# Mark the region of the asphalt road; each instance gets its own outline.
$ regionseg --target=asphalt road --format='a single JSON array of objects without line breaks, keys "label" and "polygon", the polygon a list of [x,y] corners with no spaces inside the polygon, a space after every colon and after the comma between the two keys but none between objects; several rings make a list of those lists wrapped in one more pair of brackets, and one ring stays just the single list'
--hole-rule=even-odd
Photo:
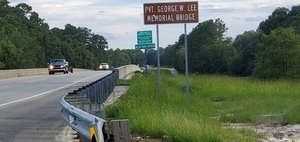
[{"label": "asphalt road", "polygon": [[60,107],[59,101],[62,97],[70,92],[88,84],[111,73],[111,71],[88,71],[84,72],[80,72],[71,74],[39,75],[7,79],[0,79],[0,142],[59,142],[66,141],[66,132],[68,128],[66,122],[64,122],[60,115],[61,105]]}]

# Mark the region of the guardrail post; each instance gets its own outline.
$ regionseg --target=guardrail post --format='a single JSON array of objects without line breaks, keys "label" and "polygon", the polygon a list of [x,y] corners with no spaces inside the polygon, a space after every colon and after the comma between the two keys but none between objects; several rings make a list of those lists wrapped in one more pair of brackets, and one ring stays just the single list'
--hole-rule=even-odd
[{"label": "guardrail post", "polygon": [[111,132],[114,136],[115,141],[118,142],[131,142],[130,125],[130,121],[127,119],[123,119],[125,120],[111,120],[109,123],[109,125]]},{"label": "guardrail post", "polygon": [[106,118],[105,108],[103,104],[93,104],[91,105],[91,109],[90,113],[103,119],[107,119]]},{"label": "guardrail post", "polygon": [[80,142],[91,142],[91,140],[83,136],[82,134],[78,133],[78,135]]}]

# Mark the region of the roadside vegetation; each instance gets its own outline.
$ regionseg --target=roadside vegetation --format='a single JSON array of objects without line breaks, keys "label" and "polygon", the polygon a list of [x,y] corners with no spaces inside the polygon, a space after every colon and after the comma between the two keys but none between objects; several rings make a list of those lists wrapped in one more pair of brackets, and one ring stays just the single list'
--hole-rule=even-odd
[{"label": "roadside vegetation", "polygon": [[165,135],[170,141],[174,142],[193,141],[193,142],[210,141],[230,142],[234,141],[253,142],[265,137],[249,129],[235,129],[228,127],[233,123],[245,123],[249,125],[256,125],[266,123],[277,123],[283,125],[300,123],[300,115],[298,111],[300,104],[299,82],[283,80],[271,81],[262,81],[256,80],[246,77],[233,77],[217,75],[189,75],[189,101],[186,101],[185,76],[181,75],[171,75],[168,70],[161,70],[161,94],[158,94],[156,70],[149,70],[148,76],[134,76],[130,81],[130,88],[117,102],[112,105],[107,107],[107,118],[112,119],[129,119],[131,126],[131,132],[155,138],[161,138]]}]

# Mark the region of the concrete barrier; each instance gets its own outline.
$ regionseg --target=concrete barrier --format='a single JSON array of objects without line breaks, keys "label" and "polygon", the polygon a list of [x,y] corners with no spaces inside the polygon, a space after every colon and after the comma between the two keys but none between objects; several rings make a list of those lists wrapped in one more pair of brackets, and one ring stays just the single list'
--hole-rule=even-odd
[{"label": "concrete barrier", "polygon": [[[21,77],[25,76],[40,75],[44,75],[48,74],[48,72],[47,68],[33,68],[31,69],[22,69],[4,70],[0,70],[0,79],[8,78]],[[133,73],[138,72],[143,72],[139,66],[135,65],[127,65],[117,68],[118,70],[119,68],[119,79],[123,79],[129,76]],[[88,71],[88,69],[74,68],[74,72]]]},{"label": "concrete barrier", "polygon": [[[34,68],[32,69],[22,69],[6,70],[0,70],[0,79],[7,78],[21,77],[26,76],[39,75],[43,75],[48,74],[48,72],[47,68]],[[88,71],[88,69],[86,69],[74,68],[74,72]]]},{"label": "concrete barrier", "polygon": [[133,74],[137,72],[138,72],[142,73],[143,71],[139,66],[135,65],[124,65],[126,66],[122,66],[117,68],[119,71],[119,79],[126,79],[126,78],[131,76]]}]

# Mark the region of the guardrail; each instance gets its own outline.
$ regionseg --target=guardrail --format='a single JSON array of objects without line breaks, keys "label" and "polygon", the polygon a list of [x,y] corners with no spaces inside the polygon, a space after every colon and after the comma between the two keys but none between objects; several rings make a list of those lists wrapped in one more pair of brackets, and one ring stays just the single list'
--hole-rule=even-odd
[{"label": "guardrail", "polygon": [[76,131],[86,139],[84,140],[95,142],[109,142],[114,141],[114,135],[107,131],[106,126],[107,128],[107,122],[105,119],[105,115],[104,108],[103,104],[108,97],[112,92],[116,84],[118,79],[123,79],[136,72],[143,72],[138,66],[134,65],[127,65],[114,69],[111,74],[103,78],[97,80],[89,84],[74,91],[63,97],[60,101],[62,107],[61,111],[61,115],[64,121]]},{"label": "guardrail", "polygon": [[92,103],[102,104],[114,89],[118,79],[119,79],[119,71],[118,69],[114,69],[111,74],[95,81],[83,87],[78,89],[79,90],[74,91],[74,93],[79,94],[85,94],[87,98],[89,98]]},{"label": "guardrail", "polygon": [[113,135],[106,131],[107,122],[103,119],[95,116],[75,107],[66,102],[65,97],[60,100],[60,103],[62,107],[61,112],[61,116],[68,124],[70,126],[80,134],[93,142],[107,142],[114,141],[113,139]]}]

